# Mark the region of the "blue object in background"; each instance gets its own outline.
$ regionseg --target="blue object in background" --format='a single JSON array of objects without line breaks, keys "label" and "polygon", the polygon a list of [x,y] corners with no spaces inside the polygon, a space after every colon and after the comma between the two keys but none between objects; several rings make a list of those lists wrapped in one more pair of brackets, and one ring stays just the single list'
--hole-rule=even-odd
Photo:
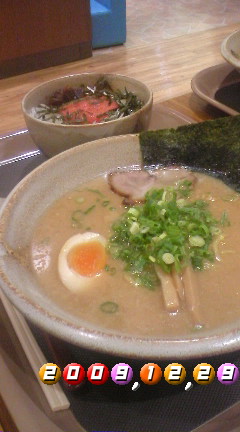
[{"label": "blue object in background", "polygon": [[126,0],[90,0],[91,13],[92,19],[92,47],[97,48],[114,45],[123,44],[126,40]]}]

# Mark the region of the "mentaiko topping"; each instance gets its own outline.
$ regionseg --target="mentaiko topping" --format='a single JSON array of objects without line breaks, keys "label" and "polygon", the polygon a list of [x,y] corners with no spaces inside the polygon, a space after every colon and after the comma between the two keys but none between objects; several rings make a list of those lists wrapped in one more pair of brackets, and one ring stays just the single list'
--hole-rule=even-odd
[{"label": "mentaiko topping", "polygon": [[61,124],[73,124],[77,125],[86,124],[92,124],[114,120],[118,118],[126,116],[138,110],[143,106],[143,102],[136,95],[125,88],[125,91],[117,90],[113,90],[108,82],[101,77],[92,88],[83,84],[76,88],[68,87],[58,90],[47,99],[46,103],[42,103],[34,109],[34,116],[38,119],[49,122]]}]

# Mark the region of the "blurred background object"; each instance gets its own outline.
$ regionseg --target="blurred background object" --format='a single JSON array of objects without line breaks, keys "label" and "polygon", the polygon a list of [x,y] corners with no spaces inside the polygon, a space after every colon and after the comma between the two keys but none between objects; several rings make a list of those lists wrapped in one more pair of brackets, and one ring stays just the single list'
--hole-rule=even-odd
[{"label": "blurred background object", "polygon": [[108,46],[123,44],[126,40],[126,0],[90,0],[91,13],[92,19],[92,48],[98,48]]},{"label": "blurred background object", "polygon": [[97,48],[121,44],[126,41],[126,0],[73,0],[66,2],[66,0],[31,0],[2,0],[0,11],[0,34],[1,38],[0,55],[0,78],[16,75],[83,59],[92,56],[92,48]]},{"label": "blurred background object", "polygon": [[67,2],[64,0],[30,0],[1,0],[0,17],[0,34],[1,38],[0,53],[0,78],[6,77],[61,64],[92,56],[92,38],[90,4],[90,0],[72,0]]}]

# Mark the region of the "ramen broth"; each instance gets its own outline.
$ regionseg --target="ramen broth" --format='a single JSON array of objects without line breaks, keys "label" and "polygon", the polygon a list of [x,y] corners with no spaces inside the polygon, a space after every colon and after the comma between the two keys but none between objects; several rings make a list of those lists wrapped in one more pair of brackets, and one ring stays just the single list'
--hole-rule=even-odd
[{"label": "ramen broth", "polygon": [[[50,207],[46,211],[40,219],[33,236],[31,247],[31,262],[37,278],[46,295],[68,312],[99,327],[110,329],[130,335],[174,337],[184,335],[194,335],[196,331],[184,301],[178,313],[168,313],[164,307],[160,284],[155,290],[149,290],[145,287],[133,284],[124,270],[124,263],[107,255],[107,268],[115,271],[103,271],[100,276],[94,279],[92,285],[83,288],[77,293],[72,292],[63,285],[59,277],[58,268],[58,259],[61,248],[70,237],[78,233],[89,231],[101,234],[107,241],[112,234],[111,228],[112,224],[125,210],[122,204],[123,198],[111,190],[105,177],[100,177],[72,191],[58,200]],[[240,282],[239,268],[240,242],[236,233],[240,233],[240,202],[239,195],[221,181],[201,173],[196,173],[197,180],[190,200],[199,199],[206,200],[209,204],[209,209],[213,216],[220,219],[223,212],[227,212],[231,225],[221,228],[224,238],[220,238],[217,247],[217,259],[212,263],[208,263],[205,269],[195,271],[198,284],[198,295],[200,302],[200,311],[204,329],[213,329],[238,319],[240,307]],[[119,305],[116,313],[104,313],[100,306],[107,301]],[[79,212],[85,212],[84,217],[78,220]]]}]

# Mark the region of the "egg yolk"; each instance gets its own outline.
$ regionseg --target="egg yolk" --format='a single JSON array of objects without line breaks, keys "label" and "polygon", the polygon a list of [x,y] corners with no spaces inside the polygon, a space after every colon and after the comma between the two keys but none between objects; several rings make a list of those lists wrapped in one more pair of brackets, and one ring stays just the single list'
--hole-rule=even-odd
[{"label": "egg yolk", "polygon": [[96,241],[89,242],[83,243],[72,248],[67,257],[68,263],[71,269],[83,276],[91,277],[101,272],[106,264],[106,254],[104,246],[100,242]]}]

